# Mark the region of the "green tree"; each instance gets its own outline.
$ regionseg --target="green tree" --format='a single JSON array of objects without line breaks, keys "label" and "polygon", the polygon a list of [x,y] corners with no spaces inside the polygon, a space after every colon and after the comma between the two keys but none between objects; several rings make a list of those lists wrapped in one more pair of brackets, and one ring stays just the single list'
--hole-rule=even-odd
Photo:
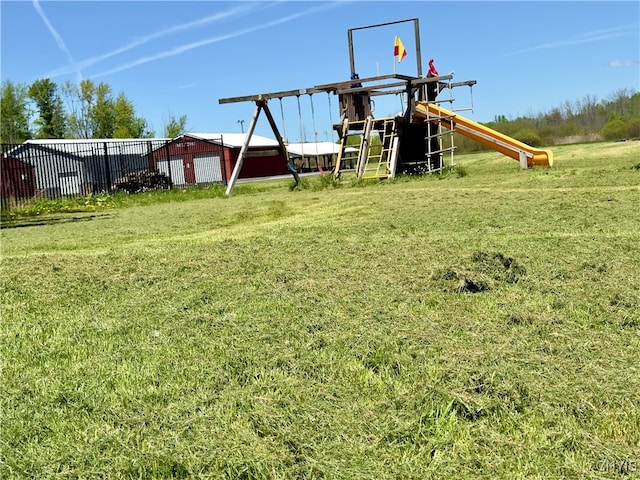
[{"label": "green tree", "polygon": [[623,119],[614,114],[610,120],[603,126],[600,132],[604,139],[609,140],[619,140],[627,138],[627,125]]},{"label": "green tree", "polygon": [[147,128],[147,123],[145,119],[140,117],[136,117],[133,103],[128,100],[122,91],[117,97],[114,104],[114,110],[115,126],[113,134],[113,138],[143,138],[148,135]]},{"label": "green tree", "polygon": [[27,101],[27,87],[22,84],[15,84],[9,80],[3,81],[0,96],[0,143],[21,143],[31,137],[29,127]]},{"label": "green tree", "polygon": [[174,138],[184,133],[186,129],[187,117],[185,114],[177,118],[173,115],[171,115],[169,121],[165,126],[164,131],[164,136],[167,138]]},{"label": "green tree", "polygon": [[630,138],[636,138],[636,139],[640,138],[640,116],[633,116],[628,119],[626,123],[628,136]]},{"label": "green tree", "polygon": [[56,83],[47,78],[34,81],[28,89],[28,95],[36,105],[39,112],[39,116],[34,122],[38,129],[34,136],[37,138],[53,138],[55,139],[64,138],[65,132],[65,116],[63,103],[61,98],[58,93],[58,87]]},{"label": "green tree", "polygon": [[531,146],[539,146],[542,144],[540,136],[532,129],[526,128],[513,133],[512,137],[519,141]]},{"label": "green tree", "polygon": [[89,110],[89,114],[95,127],[93,138],[113,138],[115,129],[115,103],[110,86],[105,83],[100,83],[95,87],[94,94],[94,100],[92,108]]},{"label": "green tree", "polygon": [[105,83],[96,84],[90,80],[83,80],[78,85],[67,82],[64,89],[69,107],[68,124],[71,134],[76,138],[142,138],[152,133],[147,131],[147,123],[144,118],[136,117],[134,105],[126,98],[125,94],[121,92],[114,98],[111,87]]}]

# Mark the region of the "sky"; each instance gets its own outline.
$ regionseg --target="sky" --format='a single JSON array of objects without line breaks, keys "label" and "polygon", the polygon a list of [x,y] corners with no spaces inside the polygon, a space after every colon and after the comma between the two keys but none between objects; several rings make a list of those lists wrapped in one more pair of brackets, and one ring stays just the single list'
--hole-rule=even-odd
[{"label": "sky", "polygon": [[[257,107],[252,101],[220,104],[219,99],[314,87],[318,85],[349,80],[351,74],[347,32],[352,28],[355,70],[361,78],[394,73],[418,76],[417,51],[421,53],[423,75],[431,58],[441,75],[453,74],[453,82],[476,81],[476,86],[453,89],[454,109],[477,122],[489,122],[502,115],[510,119],[543,113],[588,99],[605,100],[623,90],[640,91],[640,2],[634,1],[344,1],[93,1],[1,0],[0,78],[28,85],[37,79],[48,78],[60,85],[85,79],[107,83],[115,94],[123,92],[159,138],[171,117],[187,116],[187,132],[236,133],[247,130]],[[337,96],[321,93],[270,100],[268,104],[282,134],[289,142],[338,140],[331,126],[339,120]],[[374,117],[393,116],[405,108],[400,94],[375,97]],[[274,138],[264,114],[259,115],[254,133]],[[393,53],[395,35],[401,39],[408,55],[399,63]],[[413,19],[418,19],[420,43],[416,44]],[[393,22],[398,23],[370,28],[361,28]]]}]

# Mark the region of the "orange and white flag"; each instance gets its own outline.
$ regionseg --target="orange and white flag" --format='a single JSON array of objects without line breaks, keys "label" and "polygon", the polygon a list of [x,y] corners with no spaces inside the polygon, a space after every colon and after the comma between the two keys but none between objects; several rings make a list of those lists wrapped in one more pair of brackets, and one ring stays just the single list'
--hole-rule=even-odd
[{"label": "orange and white flag", "polygon": [[398,63],[399,63],[406,57],[407,53],[405,49],[403,44],[398,36],[395,36],[394,49],[394,56],[398,58]]}]

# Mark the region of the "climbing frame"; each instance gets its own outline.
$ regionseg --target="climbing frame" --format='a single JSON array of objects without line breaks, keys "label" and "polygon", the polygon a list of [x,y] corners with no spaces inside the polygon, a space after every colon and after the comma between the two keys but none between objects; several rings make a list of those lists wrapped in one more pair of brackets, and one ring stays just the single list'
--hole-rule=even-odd
[{"label": "climbing frame", "polygon": [[[395,176],[395,165],[397,158],[398,148],[398,138],[395,118],[391,117],[376,119],[369,116],[365,122],[365,128],[361,140],[358,159],[357,174],[358,178],[377,178],[381,179]],[[379,140],[379,144],[373,144],[372,140],[377,137]]]}]

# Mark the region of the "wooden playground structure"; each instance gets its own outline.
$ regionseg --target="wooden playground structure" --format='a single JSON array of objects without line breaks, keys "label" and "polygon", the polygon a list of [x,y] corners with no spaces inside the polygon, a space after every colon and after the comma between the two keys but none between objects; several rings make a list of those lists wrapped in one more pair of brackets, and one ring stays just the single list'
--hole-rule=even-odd
[{"label": "wooden playground structure", "polygon": [[[282,153],[288,162],[288,168],[297,183],[299,179],[296,167],[291,163],[285,144],[269,106],[269,100],[298,97],[309,95],[313,112],[313,94],[338,95],[340,121],[331,127],[338,133],[340,148],[332,175],[339,177],[343,169],[348,147],[357,147],[355,173],[358,178],[391,178],[399,174],[418,174],[440,172],[445,168],[445,155],[449,156],[449,167],[454,167],[453,154],[455,150],[453,132],[456,131],[518,160],[523,168],[534,165],[552,165],[552,152],[539,151],[460,116],[453,107],[454,98],[451,93],[454,88],[475,85],[475,80],[452,82],[454,74],[439,75],[431,59],[429,72],[423,76],[418,18],[348,29],[348,36],[351,76],[349,80],[315,86],[307,88],[219,99],[219,104],[253,101],[256,106],[246,137],[227,187],[227,196],[232,193],[259,116],[264,111]],[[356,72],[353,43],[353,31],[397,24],[411,21],[414,26],[415,41],[416,75],[385,74],[360,79]],[[406,108],[402,114],[390,117],[377,118],[373,116],[372,99],[379,95],[406,95]],[[349,145],[348,139],[355,135],[360,137],[359,145]],[[448,98],[435,100],[439,93],[447,89],[450,93]],[[445,101],[451,104],[450,110],[437,106]],[[450,135],[450,142],[443,142],[443,135]]]}]

